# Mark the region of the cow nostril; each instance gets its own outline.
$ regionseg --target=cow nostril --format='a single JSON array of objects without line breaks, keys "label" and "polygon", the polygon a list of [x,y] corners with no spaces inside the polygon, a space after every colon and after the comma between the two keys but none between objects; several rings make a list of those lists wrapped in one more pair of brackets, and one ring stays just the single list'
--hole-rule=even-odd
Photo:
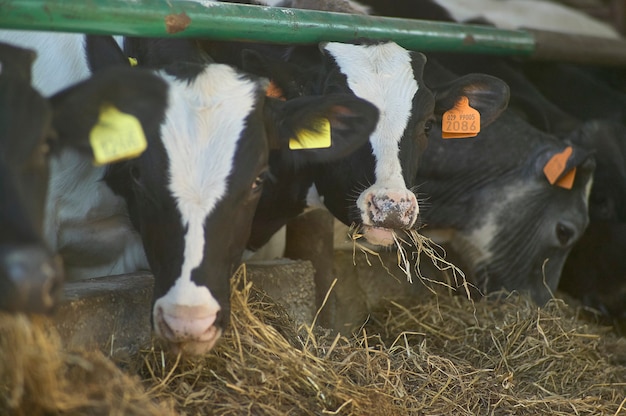
[{"label": "cow nostril", "polygon": [[558,241],[564,246],[568,245],[572,240],[575,234],[575,230],[572,227],[562,223],[558,223],[555,230]]}]

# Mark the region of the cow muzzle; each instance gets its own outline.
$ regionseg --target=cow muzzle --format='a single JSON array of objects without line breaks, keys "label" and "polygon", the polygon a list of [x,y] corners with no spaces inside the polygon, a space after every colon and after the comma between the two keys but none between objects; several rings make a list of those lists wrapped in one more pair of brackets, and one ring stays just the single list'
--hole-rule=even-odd
[{"label": "cow muzzle", "polygon": [[357,202],[361,215],[361,219],[363,224],[363,235],[370,243],[380,245],[389,245],[393,244],[393,230],[407,230],[413,227],[417,220],[419,212],[419,209],[416,197],[413,193],[407,189],[403,190],[390,190],[386,189],[374,190],[370,189],[362,193]]},{"label": "cow muzzle", "polygon": [[48,313],[52,311],[60,298],[64,277],[61,259],[57,256],[53,256],[44,248],[38,245],[16,247],[4,252],[0,257],[0,279],[4,288],[0,301],[0,309],[15,312],[40,313]]},{"label": "cow muzzle", "polygon": [[161,338],[167,342],[170,350],[175,353],[181,352],[186,355],[200,355],[211,350],[222,334],[222,329],[215,324],[220,310],[210,305],[169,305],[156,305],[154,311],[154,325],[155,331]]}]

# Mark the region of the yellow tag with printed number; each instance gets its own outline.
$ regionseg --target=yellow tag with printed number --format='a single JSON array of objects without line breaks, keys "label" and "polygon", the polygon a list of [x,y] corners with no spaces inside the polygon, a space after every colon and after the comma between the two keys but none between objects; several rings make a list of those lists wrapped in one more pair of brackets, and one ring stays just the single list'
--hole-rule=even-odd
[{"label": "yellow tag with printed number", "polygon": [[147,142],[141,125],[137,118],[132,115],[120,112],[118,109],[111,105],[106,105],[101,108],[98,122],[92,129],[90,133],[90,142],[94,155],[94,164],[97,166],[132,158],[137,157],[143,153],[147,147]]},{"label": "yellow tag with printed number", "polygon": [[306,149],[314,149],[327,148],[331,147],[332,142],[331,139],[331,129],[329,120],[325,118],[321,118],[315,122],[314,130],[304,129],[297,132],[296,137],[289,140],[289,149],[293,150]]}]

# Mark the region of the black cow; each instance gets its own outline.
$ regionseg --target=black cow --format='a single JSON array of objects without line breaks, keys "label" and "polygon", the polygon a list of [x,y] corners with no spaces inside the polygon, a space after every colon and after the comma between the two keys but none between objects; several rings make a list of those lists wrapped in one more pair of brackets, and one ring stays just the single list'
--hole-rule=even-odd
[{"label": "black cow", "polygon": [[596,153],[597,167],[591,192],[589,209],[590,223],[587,231],[572,251],[564,268],[560,288],[607,315],[624,318],[626,314],[626,261],[621,254],[626,250],[624,235],[626,224],[626,121],[624,110],[626,103],[626,95],[611,87],[590,73],[588,69],[561,64],[529,64],[524,65],[524,72],[548,98],[577,118],[602,128],[605,134],[595,136],[591,144]]},{"label": "black cow", "polygon": [[[469,70],[481,70],[504,79],[511,86],[511,106],[537,128],[561,136],[578,134],[581,144],[595,152],[596,167],[589,202],[589,226],[572,250],[563,268],[559,288],[608,315],[618,317],[626,316],[626,263],[618,253],[626,249],[619,230],[624,230],[626,221],[626,96],[621,88],[624,80],[624,71],[555,63],[521,62],[491,57],[464,56],[462,67]],[[556,7],[549,13],[555,13],[551,19],[544,19],[545,29],[571,31],[609,38],[617,36],[613,29],[582,14]],[[514,10],[503,4],[500,13],[477,13],[479,23],[493,23],[502,27],[507,20],[517,27],[538,27],[541,12],[532,4],[525,4],[522,13],[519,8]],[[447,7],[449,0],[437,0],[413,9],[404,1],[395,2],[393,7],[403,7],[402,11],[410,16],[449,21],[453,20],[453,9]],[[458,63],[460,57],[447,57]],[[572,19],[577,19],[579,23],[571,25]],[[388,5],[379,5],[389,12]],[[421,14],[423,9],[428,15]]]},{"label": "black cow", "polygon": [[[47,100],[31,86],[31,66],[36,56],[35,51],[0,43],[0,309],[9,311],[48,312],[54,307],[59,295],[64,276],[60,261],[42,240],[44,209],[48,183],[50,156],[65,148],[71,148],[93,158],[93,151],[90,145],[90,132],[104,122],[99,119],[100,107],[104,104],[125,110],[125,114],[135,114],[138,108],[157,115],[165,108],[166,85],[158,78],[148,73],[121,69],[110,70],[58,93]],[[148,127],[150,120],[140,117],[139,129]]]}]

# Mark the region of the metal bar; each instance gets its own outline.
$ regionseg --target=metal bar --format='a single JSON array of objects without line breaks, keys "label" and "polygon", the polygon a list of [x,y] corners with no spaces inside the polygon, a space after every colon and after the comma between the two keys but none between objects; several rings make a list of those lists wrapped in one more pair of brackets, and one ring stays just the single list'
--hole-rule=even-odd
[{"label": "metal bar", "polygon": [[609,66],[626,66],[626,42],[615,39],[596,38],[588,36],[575,35],[529,29],[528,32],[534,36],[535,42],[535,49],[534,53],[530,55],[530,59],[545,61],[565,61],[570,63],[585,64],[591,63],[596,65]]},{"label": "metal bar", "polygon": [[348,42],[360,39],[393,40],[407,49],[423,51],[439,51],[523,56],[532,59],[626,66],[626,41],[536,31],[506,30],[484,26],[326,12],[214,2],[203,0],[0,0],[0,28],[156,37],[189,37],[222,40],[238,40],[296,44],[309,44],[324,41]]},{"label": "metal bar", "polygon": [[387,40],[391,39],[406,48],[423,51],[439,50],[512,55],[531,55],[534,51],[533,37],[525,32],[456,24],[325,12],[202,1],[129,0],[0,0],[0,27],[12,29],[58,31],[98,34],[109,34],[154,37],[168,36],[257,41],[298,44],[325,41],[347,42],[363,38]]}]

